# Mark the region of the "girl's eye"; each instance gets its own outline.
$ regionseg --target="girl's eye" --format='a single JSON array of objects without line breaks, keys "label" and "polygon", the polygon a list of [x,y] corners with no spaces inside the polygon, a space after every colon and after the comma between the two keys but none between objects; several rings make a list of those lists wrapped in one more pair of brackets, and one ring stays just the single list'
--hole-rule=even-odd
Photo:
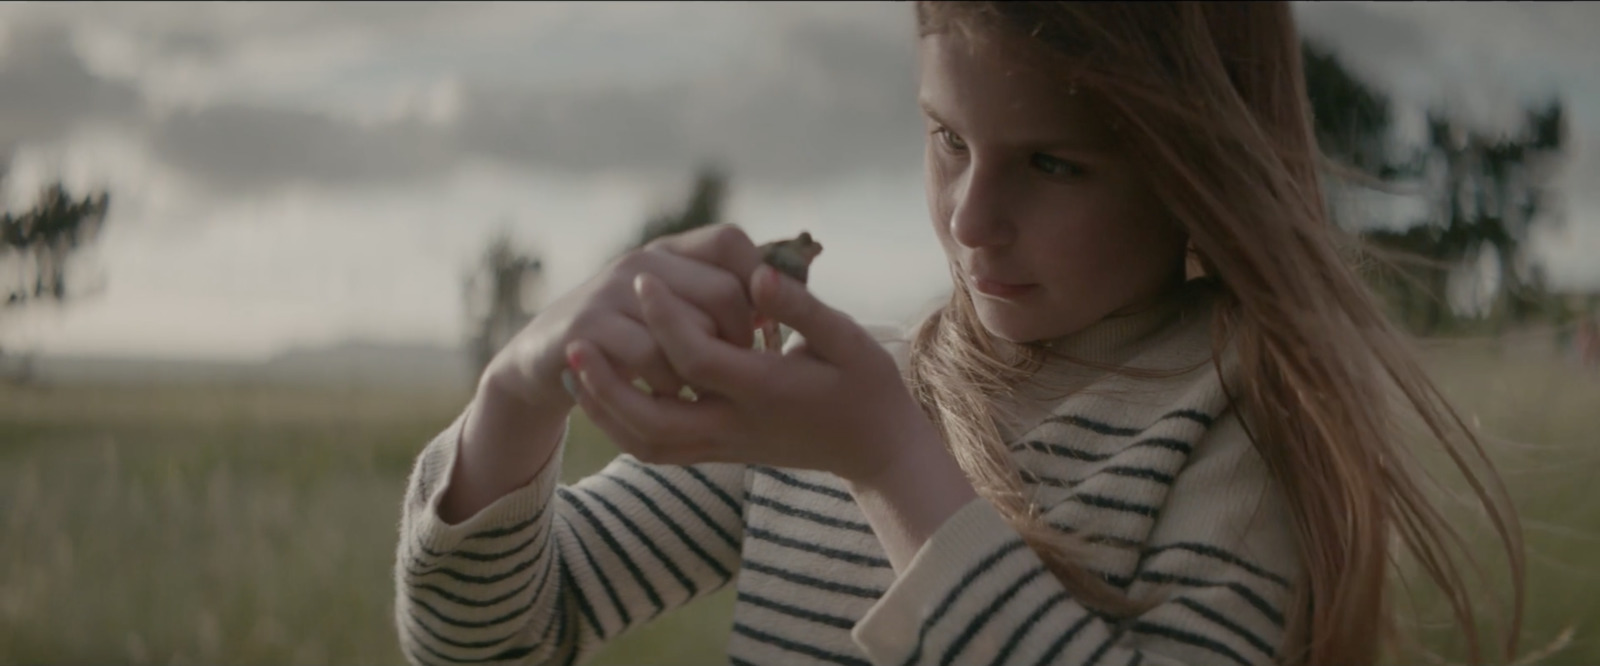
[{"label": "girl's eye", "polygon": [[1082,176],[1085,169],[1077,164],[1048,155],[1042,154],[1036,154],[1032,159],[1033,165],[1050,176]]},{"label": "girl's eye", "polygon": [[946,128],[941,127],[933,131],[942,145],[946,148],[953,151],[963,151],[967,149],[967,144],[952,132]]}]

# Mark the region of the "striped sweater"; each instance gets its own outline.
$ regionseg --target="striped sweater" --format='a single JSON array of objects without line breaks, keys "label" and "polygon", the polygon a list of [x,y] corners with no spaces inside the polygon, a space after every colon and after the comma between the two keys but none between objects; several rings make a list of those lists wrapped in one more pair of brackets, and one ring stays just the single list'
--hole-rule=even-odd
[{"label": "striped sweater", "polygon": [[[963,507],[933,534],[898,578],[846,485],[826,473],[743,465],[656,466],[622,455],[601,471],[569,486],[559,483],[560,452],[539,476],[462,523],[448,526],[434,512],[453,464],[462,418],[448,427],[421,452],[405,497],[396,567],[398,632],[405,655],[415,664],[580,663],[612,637],[731,583],[737,586],[735,622],[726,650],[731,664],[1107,664],[1268,664],[1283,638],[1285,612],[1299,573],[1285,501],[1225,397],[1211,351],[1209,291],[1193,283],[1154,309],[1104,322],[1060,341],[1057,347],[1075,357],[1177,373],[1142,380],[1053,361],[1038,377],[1075,389],[1065,397],[1037,382],[1005,401],[1000,425],[1048,522],[1089,538],[1088,567],[1138,599],[1156,602],[1136,618],[1118,620],[1093,613],[1074,600],[989,502],[979,499]],[[903,366],[906,346],[887,341]]]}]

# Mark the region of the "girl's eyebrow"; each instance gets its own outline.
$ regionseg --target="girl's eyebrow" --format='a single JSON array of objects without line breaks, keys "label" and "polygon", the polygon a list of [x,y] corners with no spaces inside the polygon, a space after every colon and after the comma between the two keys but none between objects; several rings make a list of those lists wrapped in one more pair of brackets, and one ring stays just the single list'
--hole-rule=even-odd
[{"label": "girl's eyebrow", "polygon": [[[1049,138],[1024,142],[1018,146],[1047,151],[1053,150],[1080,153],[1103,153],[1111,148],[1110,142],[1104,141],[1087,141],[1080,137],[1070,138]],[[947,128],[951,127],[951,123],[947,121],[937,112],[926,98],[918,97],[918,103],[923,113],[936,123]]]},{"label": "girl's eyebrow", "polygon": [[950,124],[935,110],[930,102],[924,97],[919,96],[918,103],[923,113],[938,124],[948,127]]}]

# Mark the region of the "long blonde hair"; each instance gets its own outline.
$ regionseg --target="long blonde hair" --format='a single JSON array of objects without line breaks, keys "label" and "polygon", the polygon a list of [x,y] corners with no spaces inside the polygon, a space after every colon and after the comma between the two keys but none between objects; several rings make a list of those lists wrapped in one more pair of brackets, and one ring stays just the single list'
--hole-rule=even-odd
[{"label": "long blonde hair", "polygon": [[[1508,625],[1496,659],[1514,656],[1523,607],[1523,548],[1519,522],[1481,445],[1425,374],[1408,341],[1392,325],[1344,255],[1348,245],[1327,216],[1293,18],[1286,3],[917,2],[920,35],[957,31],[981,45],[983,39],[1013,39],[1060,66],[1064,85],[1094,101],[1118,130],[1129,157],[1146,169],[1156,195],[1189,236],[1193,261],[1220,290],[1213,338],[1237,351],[1239,386],[1228,386],[1255,444],[1290,502],[1304,578],[1289,616],[1281,662],[1344,665],[1375,663],[1386,641],[1399,639],[1388,578],[1397,539],[1446,596],[1474,663],[1486,654],[1459,558],[1471,556],[1432,501],[1399,426],[1419,422],[1468,482],[1506,548],[1512,592]],[[1076,597],[1107,612],[1129,614],[1143,608],[1079,565],[1082,543],[1042,522],[996,424],[992,400],[1039,367],[1049,352],[1037,346],[1004,344],[985,333],[959,280],[950,301],[925,321],[913,340],[909,373],[913,391],[980,493],[996,505]]]}]

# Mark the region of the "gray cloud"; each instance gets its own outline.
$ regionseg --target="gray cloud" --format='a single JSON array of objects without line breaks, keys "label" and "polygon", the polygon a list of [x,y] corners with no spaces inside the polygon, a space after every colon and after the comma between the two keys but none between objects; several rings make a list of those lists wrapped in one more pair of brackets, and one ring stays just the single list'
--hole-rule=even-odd
[{"label": "gray cloud", "polygon": [[136,118],[143,104],[139,93],[129,85],[101,78],[88,71],[73,52],[64,31],[42,29],[28,32],[15,31],[0,62],[0,145],[13,146],[23,143],[56,141],[78,126],[98,122],[124,122]]},{"label": "gray cloud", "polygon": [[153,125],[151,137],[156,154],[164,161],[187,172],[213,188],[236,194],[296,184],[331,186],[388,184],[441,175],[453,163],[456,153],[439,132],[417,124],[393,124],[369,129],[318,113],[228,104],[173,115]]},{"label": "gray cloud", "polygon": [[772,68],[730,72],[663,87],[583,92],[520,93],[479,89],[468,96],[460,128],[463,149],[517,163],[538,164],[576,171],[607,169],[679,171],[703,158],[718,159],[744,179],[804,182],[861,169],[897,169],[916,165],[920,139],[916,119],[913,49],[909,41],[889,42],[871,31],[846,24],[801,23],[787,32],[780,64]]},{"label": "gray cloud", "polygon": [[[913,39],[906,11],[882,7],[843,19],[781,6],[764,17],[777,34],[765,54],[690,78],[664,81],[653,86],[600,85],[581,90],[532,90],[466,81],[458,121],[448,127],[404,120],[371,127],[334,115],[234,101],[153,118],[146,116],[139,94],[130,84],[94,76],[73,51],[62,26],[53,38],[15,40],[0,72],[0,139],[49,144],[78,124],[97,119],[140,125],[160,159],[208,187],[234,193],[271,191],[294,182],[332,186],[398,184],[441,176],[466,159],[489,158],[516,165],[575,172],[625,171],[676,178],[704,160],[720,162],[740,180],[797,184],[846,175],[854,170],[897,170],[916,166],[921,139],[916,124]],[[150,51],[161,56],[209,59],[226,55],[236,16],[209,33],[193,19],[143,34]],[[438,12],[356,4],[323,16],[336,24],[378,23],[401,31]],[[262,28],[305,20],[289,10]]]},{"label": "gray cloud", "polygon": [[696,78],[651,87],[532,91],[470,84],[465,88],[460,116],[452,127],[402,122],[366,128],[346,119],[303,111],[228,104],[169,116],[152,125],[152,142],[160,158],[212,187],[234,192],[269,191],[290,183],[316,183],[329,186],[392,183],[440,176],[465,158],[489,158],[511,164],[576,172],[621,171],[674,178],[706,160],[717,161],[741,180],[798,183],[839,176],[858,169],[902,169],[916,166],[921,142],[916,120],[913,43],[889,38],[874,26],[801,19],[786,25],[774,57],[763,66],[732,67]]}]

